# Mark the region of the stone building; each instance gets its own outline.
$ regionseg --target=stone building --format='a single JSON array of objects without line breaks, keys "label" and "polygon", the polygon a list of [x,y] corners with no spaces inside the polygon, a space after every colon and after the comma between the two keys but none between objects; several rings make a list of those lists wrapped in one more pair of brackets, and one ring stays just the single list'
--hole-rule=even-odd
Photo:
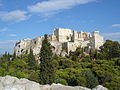
[{"label": "stone building", "polygon": [[[75,51],[77,47],[82,46],[80,47],[84,48],[85,53],[86,52],[89,52],[90,49],[95,49],[99,50],[99,47],[103,45],[103,37],[99,35],[99,31],[95,31],[91,33],[84,32],[80,31],[80,32],[68,29],[60,28],[56,28],[58,29],[53,30],[53,34],[49,35],[48,38],[50,42],[53,47],[53,52],[57,54],[57,55],[61,55],[63,56],[68,55],[70,51]],[[29,54],[29,50],[32,49],[34,54],[37,55],[40,53],[41,46],[42,44],[42,40],[45,38],[43,37],[38,37],[34,39],[26,39],[20,40],[20,41],[16,43],[16,45],[14,49],[14,51],[16,54],[17,55],[25,54],[27,51]]]}]

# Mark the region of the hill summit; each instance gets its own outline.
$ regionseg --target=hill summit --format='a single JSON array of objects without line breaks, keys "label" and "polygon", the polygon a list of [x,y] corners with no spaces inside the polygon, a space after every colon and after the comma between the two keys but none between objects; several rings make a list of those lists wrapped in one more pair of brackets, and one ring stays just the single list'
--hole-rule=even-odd
[{"label": "hill summit", "polygon": [[[69,29],[59,28],[56,29],[52,31],[54,32],[50,35],[48,35],[49,42],[50,42],[53,47],[53,52],[57,54],[57,55],[61,55],[63,56],[68,55],[70,51],[75,51],[77,47],[81,46],[84,50],[84,52],[88,53],[91,50],[89,49],[94,49],[95,51],[95,49],[99,50],[100,46],[104,45],[103,44],[103,36],[100,36],[99,31],[95,31],[91,33],[84,32],[80,31],[80,32]],[[20,40],[20,41],[16,43],[16,45],[14,49],[14,53],[15,52],[17,56],[23,54],[25,54],[27,50],[28,54],[31,48],[32,49],[34,54],[34,55],[38,55],[40,52],[40,51],[42,44],[42,40],[44,39],[43,35],[42,37],[38,37],[34,39],[26,39]]]}]

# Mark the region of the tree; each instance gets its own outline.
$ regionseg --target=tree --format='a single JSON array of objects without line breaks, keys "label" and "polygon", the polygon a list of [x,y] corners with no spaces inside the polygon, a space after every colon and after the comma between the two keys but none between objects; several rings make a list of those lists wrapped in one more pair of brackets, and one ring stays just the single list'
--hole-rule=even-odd
[{"label": "tree", "polygon": [[82,86],[86,87],[86,83],[87,83],[85,78],[81,76],[79,77],[77,77],[76,82],[78,86]]},{"label": "tree", "polygon": [[34,57],[33,52],[31,48],[30,51],[30,52],[28,56],[28,65],[30,70],[36,70],[36,64],[35,55]]},{"label": "tree", "polygon": [[92,60],[94,60],[95,58],[95,60],[99,58],[99,53],[97,49],[93,49],[91,48],[89,53],[91,61]]},{"label": "tree", "polygon": [[10,61],[10,54],[6,52],[5,53],[3,56],[3,59],[6,61]]},{"label": "tree", "polygon": [[17,55],[16,57],[16,52],[14,52],[13,55],[13,60],[16,59]]},{"label": "tree", "polygon": [[78,77],[82,76],[80,77],[84,77],[86,80],[87,81],[83,83],[86,83],[86,87],[91,88],[92,88],[98,85],[99,84],[98,79],[93,73],[91,70],[86,70],[81,72],[80,73],[79,75],[81,76],[78,76]]},{"label": "tree", "polygon": [[110,59],[118,57],[120,57],[120,44],[116,41],[106,40],[106,41],[101,48],[101,52],[103,55],[105,60],[106,59]]},{"label": "tree", "polygon": [[84,57],[83,48],[82,49],[80,45],[79,48],[78,46],[74,52],[71,52],[70,50],[70,59],[72,59],[74,61],[79,62],[81,58],[83,58]]},{"label": "tree", "polygon": [[77,84],[80,85],[85,86],[89,88],[92,88],[98,85],[99,84],[98,79],[93,73],[91,70],[86,70],[88,69],[84,70],[83,70],[77,74],[76,73],[77,80]]},{"label": "tree", "polygon": [[59,69],[72,68],[75,64],[75,62],[67,58],[63,57],[59,57],[57,61],[58,61],[59,65]]},{"label": "tree", "polygon": [[68,85],[67,81],[64,79],[59,78],[55,80],[55,83],[59,83],[64,85]]},{"label": "tree", "polygon": [[52,63],[54,63],[52,50],[51,45],[48,40],[47,34],[46,36],[45,34],[44,39],[42,42],[42,45],[40,53],[40,63],[41,61],[40,66],[40,83],[43,84],[52,84],[54,82],[55,74],[55,65]]}]

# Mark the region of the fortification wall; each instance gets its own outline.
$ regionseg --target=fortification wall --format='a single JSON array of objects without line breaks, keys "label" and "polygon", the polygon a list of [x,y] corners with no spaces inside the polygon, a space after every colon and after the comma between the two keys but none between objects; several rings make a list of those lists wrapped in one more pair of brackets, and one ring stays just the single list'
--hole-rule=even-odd
[{"label": "fortification wall", "polygon": [[[53,52],[59,55],[65,56],[65,55],[69,54],[69,51],[75,51],[78,46],[80,46],[84,48],[88,48],[99,49],[99,47],[103,45],[103,37],[99,35],[99,31],[95,31],[91,34],[86,32],[79,32],[68,29],[58,28],[53,31],[53,34],[49,35],[48,38],[50,42],[53,47]],[[40,53],[41,46],[42,44],[42,40],[45,38],[43,37],[38,37],[34,39],[24,39],[19,41],[16,45],[14,49],[14,51],[16,54],[17,55],[26,54],[24,53],[29,53],[30,49],[32,49],[34,54],[37,55]]]}]

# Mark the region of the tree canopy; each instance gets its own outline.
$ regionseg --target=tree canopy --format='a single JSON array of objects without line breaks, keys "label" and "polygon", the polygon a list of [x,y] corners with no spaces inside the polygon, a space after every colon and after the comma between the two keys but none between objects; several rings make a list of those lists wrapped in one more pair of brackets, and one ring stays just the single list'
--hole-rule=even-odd
[{"label": "tree canopy", "polygon": [[36,63],[35,59],[35,55],[33,55],[33,51],[31,49],[30,52],[20,56],[16,56],[15,53],[12,55],[6,52],[1,58],[0,56],[0,76],[10,75],[15,76],[19,78],[27,78],[30,80],[32,80],[40,83],[41,84],[61,83],[61,84],[73,86],[82,86],[90,88],[96,87],[95,86],[100,84],[106,87],[110,90],[119,90],[120,88],[120,45],[119,43],[115,41],[107,40],[104,44],[100,49],[99,51],[91,51],[89,55],[84,55],[82,49],[79,47],[77,48],[75,52],[71,52],[71,55],[68,57],[63,57],[55,55],[52,52],[52,47],[48,39],[46,34],[45,37],[42,43],[42,46],[40,56],[40,64]]},{"label": "tree canopy", "polygon": [[52,84],[54,82],[55,74],[55,68],[53,62],[53,58],[52,47],[48,40],[48,38],[46,34],[44,37],[44,40],[42,41],[42,45],[40,53],[40,83],[43,84]]}]

